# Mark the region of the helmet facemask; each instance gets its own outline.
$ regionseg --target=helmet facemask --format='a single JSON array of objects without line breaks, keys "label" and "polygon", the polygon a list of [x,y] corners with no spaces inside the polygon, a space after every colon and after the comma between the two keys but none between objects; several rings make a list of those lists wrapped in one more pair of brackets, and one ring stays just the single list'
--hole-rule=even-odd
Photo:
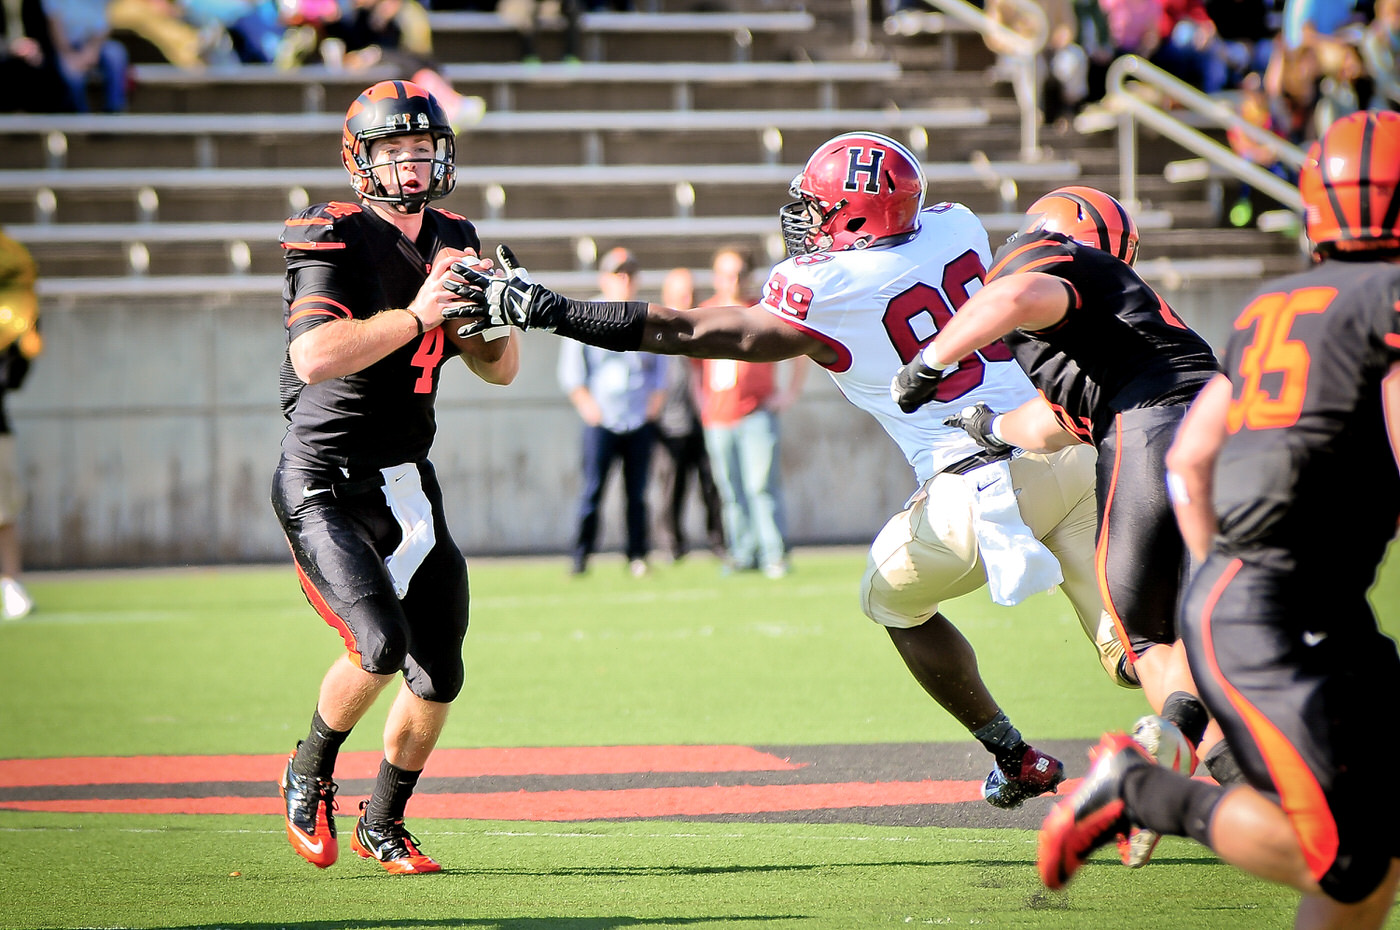
[{"label": "helmet facemask", "polygon": [[[398,134],[380,134],[372,136],[362,133],[351,150],[352,167],[352,185],[363,200],[392,205],[398,212],[410,214],[421,212],[428,202],[446,196],[455,186],[455,141],[449,134],[431,133],[435,151],[430,158],[406,158],[376,163],[371,158],[372,143]],[[377,175],[376,170],[392,169],[397,165],[425,164],[430,166],[428,182],[422,190],[412,192],[390,191]]]},{"label": "helmet facemask", "polygon": [[843,199],[824,211],[819,201],[801,190],[802,176],[797,176],[790,186],[790,194],[797,198],[780,208],[779,214],[786,250],[789,257],[826,251],[832,247],[833,238],[828,230],[833,219],[849,203]]}]

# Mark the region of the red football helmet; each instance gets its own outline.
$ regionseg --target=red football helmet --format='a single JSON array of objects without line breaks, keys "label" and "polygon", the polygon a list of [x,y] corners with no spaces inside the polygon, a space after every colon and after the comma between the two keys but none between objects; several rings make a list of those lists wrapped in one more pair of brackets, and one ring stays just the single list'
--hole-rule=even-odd
[{"label": "red football helmet", "polygon": [[[407,81],[383,81],[372,86],[359,95],[348,109],[343,127],[342,160],[352,179],[352,186],[359,196],[367,200],[393,204],[407,214],[421,211],[428,201],[446,196],[455,186],[455,135],[445,111],[431,94],[418,84]],[[428,187],[421,192],[389,194],[374,176],[369,156],[370,142],[392,136],[419,133],[431,135],[436,145],[434,157],[430,159],[432,169]]]},{"label": "red football helmet", "polygon": [[871,131],[842,134],[821,145],[810,157],[803,170],[791,183],[790,192],[797,199],[779,210],[788,255],[865,248],[888,237],[911,234],[919,228],[918,216],[923,204],[925,181],[918,160],[906,147],[886,136]]},{"label": "red football helmet", "polygon": [[1400,178],[1400,113],[1389,111],[1360,111],[1339,119],[1311,146],[1299,175],[1299,191],[1304,204],[1306,231],[1312,242],[1323,254],[1364,250],[1400,248],[1400,196],[1396,196]]},{"label": "red football helmet", "polygon": [[1139,235],[1133,219],[1119,201],[1104,192],[1084,186],[1070,186],[1054,190],[1035,201],[1027,211],[1027,221],[1017,233],[1040,231],[1057,232],[1081,244],[1108,252],[1129,265],[1134,263],[1138,253]]}]

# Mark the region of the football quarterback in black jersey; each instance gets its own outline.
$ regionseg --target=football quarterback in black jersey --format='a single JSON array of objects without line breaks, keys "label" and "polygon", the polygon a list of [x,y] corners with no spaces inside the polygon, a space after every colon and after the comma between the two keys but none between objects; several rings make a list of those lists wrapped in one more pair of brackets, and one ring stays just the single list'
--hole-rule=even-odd
[{"label": "football quarterback in black jersey", "polygon": [[[951,417],[987,446],[1046,450],[1077,441],[1097,448],[1097,568],[1103,600],[1125,649],[1124,672],[1140,680],[1153,713],[1139,721],[1134,732],[1155,756],[1185,771],[1195,769],[1198,751],[1209,749],[1212,767],[1225,751],[1197,695],[1176,630],[1176,607],[1189,562],[1166,495],[1164,456],[1177,426],[1197,392],[1219,369],[1212,350],[1132,269],[1140,239],[1131,216],[1115,198],[1093,188],[1071,187],[1052,191],[1030,207],[1023,227],[998,250],[986,286],[964,305],[928,346],[901,371],[891,388],[904,410],[916,409],[936,394],[942,370],[979,348],[1001,337],[1042,396],[1002,416]],[[1125,865],[1146,865],[1158,838],[1151,833],[1137,833],[1121,843]]]},{"label": "football quarterback in black jersey", "polygon": [[1118,738],[1106,737],[1083,794],[1053,811],[1041,832],[1041,872],[1051,884],[1064,884],[1109,831],[1133,824],[1196,839],[1242,870],[1303,892],[1295,928],[1382,927],[1400,886],[1400,804],[1387,788],[1395,773],[1395,751],[1383,721],[1400,674],[1396,643],[1381,632],[1367,594],[1400,517],[1400,145],[1400,113],[1363,111],[1341,118],[1311,147],[1300,173],[1299,189],[1317,264],[1305,272],[1267,283],[1236,320],[1220,374],[1199,394],[1168,453],[1171,494],[1184,538],[1201,563],[1182,607],[1181,632],[1202,696],[1227,733],[1248,785],[1228,792],[1148,765]]},{"label": "football quarterback in black jersey", "polygon": [[507,327],[463,339],[442,324],[462,302],[446,285],[463,279],[450,268],[457,260],[486,269],[476,258],[480,242],[470,221],[428,205],[453,189],[454,133],[442,108],[426,90],[408,81],[384,81],[366,89],[350,106],[344,125],[341,160],[350,174],[354,200],[315,205],[287,219],[281,239],[287,269],[283,296],[287,346],[280,373],[281,404],[288,426],[272,488],[272,504],[286,534],[304,592],[317,613],[342,636],[347,650],[324,676],[309,734],[293,752],[281,777],[288,837],[297,853],[322,869],[337,860],[333,771],[339,746],[386,686],[402,675],[384,733],[385,758],[352,836],[352,849],[396,874],[439,871],[403,825],[405,807],[463,682],[462,645],[468,622],[467,566],[446,525],[441,490],[428,456],[435,434],[434,404],[443,365],[458,355],[481,380],[502,385],[511,383],[519,368],[518,344]]}]

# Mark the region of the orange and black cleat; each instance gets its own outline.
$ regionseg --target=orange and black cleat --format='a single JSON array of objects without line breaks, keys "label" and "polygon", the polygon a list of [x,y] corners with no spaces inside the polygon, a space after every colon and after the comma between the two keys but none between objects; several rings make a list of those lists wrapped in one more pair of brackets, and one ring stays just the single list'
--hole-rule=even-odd
[{"label": "orange and black cleat", "polygon": [[1039,834],[1037,865],[1044,884],[1054,890],[1063,888],[1094,851],[1132,830],[1122,795],[1124,777],[1128,771],[1141,765],[1153,764],[1154,760],[1126,733],[1105,734],[1090,754],[1092,763],[1090,770],[1074,793],[1054,806],[1044,821]]},{"label": "orange and black cleat", "polygon": [[352,848],[363,858],[374,858],[388,872],[396,874],[417,874],[439,872],[442,867],[418,848],[417,841],[407,830],[402,820],[384,824],[368,824],[364,814],[368,801],[362,801],[360,805],[361,815],[357,822],[351,841]]},{"label": "orange and black cleat", "polygon": [[339,855],[334,817],[336,785],[334,781],[313,776],[302,776],[292,770],[292,761],[296,755],[295,749],[289,758],[279,783],[282,795],[286,802],[286,830],[290,843],[297,853],[318,868],[325,868],[333,864]]}]

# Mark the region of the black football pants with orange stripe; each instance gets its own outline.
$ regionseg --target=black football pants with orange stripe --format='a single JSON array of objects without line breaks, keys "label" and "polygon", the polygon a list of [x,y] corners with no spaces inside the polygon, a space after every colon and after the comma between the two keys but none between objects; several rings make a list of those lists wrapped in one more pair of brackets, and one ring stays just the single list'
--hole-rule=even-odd
[{"label": "black football pants with orange stripe", "polygon": [[397,547],[403,534],[380,489],[375,488],[344,498],[316,491],[328,485],[323,476],[281,464],[273,477],[272,502],[290,545],[305,595],[320,616],[342,636],[351,659],[367,672],[384,675],[402,671],[409,689],[424,700],[449,703],[459,694],[464,678],[462,647],[468,623],[469,592],[466,562],[447,528],[440,487],[431,464],[419,465],[423,491],[431,504],[436,543],[418,568],[401,602],[384,561]]},{"label": "black football pants with orange stripe", "polygon": [[1381,632],[1363,587],[1347,590],[1328,584],[1328,573],[1295,568],[1287,571],[1213,553],[1194,577],[1183,605],[1180,627],[1193,675],[1205,704],[1219,723],[1250,785],[1278,799],[1294,826],[1313,874],[1327,894],[1342,902],[1361,900],[1379,885],[1393,857],[1400,856],[1400,795],[1394,790],[1399,752],[1393,727],[1400,659],[1395,642]]},{"label": "black football pants with orange stripe", "polygon": [[1129,410],[1117,416],[1112,430],[1098,443],[1097,480],[1096,489],[1099,519],[1096,547],[1096,567],[1105,607],[1112,617],[1120,639],[1132,661],[1152,644],[1169,644],[1176,640],[1176,613],[1189,559],[1166,491],[1165,457],[1187,407],[1177,405]]}]

